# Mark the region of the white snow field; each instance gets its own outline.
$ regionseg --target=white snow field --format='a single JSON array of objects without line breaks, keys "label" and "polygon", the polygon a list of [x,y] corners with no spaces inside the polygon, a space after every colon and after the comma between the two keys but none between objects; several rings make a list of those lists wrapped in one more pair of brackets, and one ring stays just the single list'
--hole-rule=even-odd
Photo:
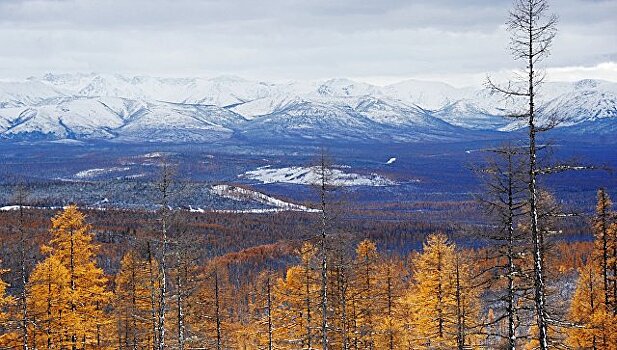
[{"label": "white snow field", "polygon": [[[308,185],[318,185],[321,179],[320,168],[316,167],[296,167],[272,168],[259,168],[255,170],[249,171],[238,177],[259,181],[263,183],[286,183]],[[327,174],[327,181],[330,185],[337,186],[389,186],[396,185],[396,183],[384,177],[375,174],[363,175],[344,171],[337,169],[331,169]]]}]

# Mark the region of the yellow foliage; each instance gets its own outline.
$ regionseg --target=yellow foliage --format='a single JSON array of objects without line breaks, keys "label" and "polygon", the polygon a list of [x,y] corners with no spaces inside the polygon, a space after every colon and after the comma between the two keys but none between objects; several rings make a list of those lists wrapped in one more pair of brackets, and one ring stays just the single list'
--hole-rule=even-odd
[{"label": "yellow foliage", "polygon": [[446,236],[442,234],[434,234],[428,237],[421,254],[417,255],[414,260],[412,285],[403,301],[408,305],[410,314],[406,343],[411,344],[414,349],[452,349],[457,347],[457,335],[463,335],[465,346],[473,346],[476,341],[469,330],[478,323],[479,311],[479,303],[478,296],[471,286],[469,265],[459,263],[457,280],[457,258],[454,244],[449,242]]},{"label": "yellow foliage", "polygon": [[617,318],[610,309],[608,311],[604,300],[603,279],[601,269],[596,260],[590,260],[587,265],[579,270],[579,278],[570,309],[570,318],[577,326],[568,329],[567,336],[567,344],[574,349],[584,349],[591,348],[609,350],[613,350],[617,349]]},{"label": "yellow foliage", "polygon": [[275,328],[274,337],[279,349],[300,349],[314,347],[318,343],[319,335],[318,331],[321,323],[321,315],[319,311],[319,304],[320,288],[316,271],[311,266],[307,255],[303,259],[304,264],[300,266],[293,266],[288,269],[284,279],[279,279],[274,289],[277,302],[277,308],[273,309],[273,316],[277,323],[284,326]]},{"label": "yellow foliage", "polygon": [[36,266],[31,276],[29,284],[29,302],[32,311],[42,325],[32,332],[43,331],[45,335],[41,341],[47,346],[73,348],[95,345],[101,348],[105,338],[103,329],[110,321],[104,311],[106,305],[110,298],[110,293],[106,290],[107,280],[100,268],[96,266],[95,257],[96,246],[92,242],[90,226],[85,223],[84,215],[74,206],[70,206],[53,218],[51,231],[52,237],[49,245],[43,251],[49,254],[47,258]]},{"label": "yellow foliage", "polygon": [[[15,304],[15,300],[13,297],[6,295],[6,291],[8,284],[2,280],[0,280],[0,324],[5,324],[8,320],[8,313],[7,308]],[[4,332],[0,334],[0,347],[6,347],[10,346],[14,341],[17,335],[13,332]],[[6,272],[0,270],[0,276]]]},{"label": "yellow foliage", "polygon": [[[135,252],[129,251],[122,259],[120,269],[115,279],[115,309],[118,331],[117,340],[127,348],[152,348],[155,334],[154,327],[156,323],[156,314],[153,315],[153,308],[158,302],[158,295],[159,289],[158,278],[151,279],[149,266],[147,260],[139,258]],[[158,266],[153,266],[152,271],[158,271]]]}]

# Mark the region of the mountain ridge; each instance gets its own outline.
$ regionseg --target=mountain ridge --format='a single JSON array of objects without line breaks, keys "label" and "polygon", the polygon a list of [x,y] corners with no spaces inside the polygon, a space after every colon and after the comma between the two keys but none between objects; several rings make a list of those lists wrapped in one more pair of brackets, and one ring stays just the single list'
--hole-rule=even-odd
[{"label": "mountain ridge", "polygon": [[[483,134],[517,131],[525,126],[521,123],[507,119],[502,116],[523,109],[525,102],[506,100],[484,88],[457,88],[444,83],[410,80],[384,86],[378,86],[342,78],[306,82],[302,81],[272,83],[227,76],[212,78],[163,78],[144,76],[90,74],[48,74],[16,82],[0,82],[0,137],[14,139],[97,139],[164,142],[210,142],[238,137],[247,140],[343,140],[368,141],[388,140],[398,142],[467,139]],[[584,125],[580,132],[602,132],[602,128],[593,127],[594,122],[617,120],[617,83],[588,79],[570,83],[559,82],[545,83],[539,96],[540,125],[557,116],[562,126],[576,135],[576,125]]]}]

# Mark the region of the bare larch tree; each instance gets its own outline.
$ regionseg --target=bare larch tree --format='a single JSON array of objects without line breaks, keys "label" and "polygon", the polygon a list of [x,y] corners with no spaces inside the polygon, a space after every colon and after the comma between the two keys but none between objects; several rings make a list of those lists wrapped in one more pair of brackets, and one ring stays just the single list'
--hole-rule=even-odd
[{"label": "bare larch tree", "polygon": [[547,350],[549,345],[547,331],[548,317],[546,307],[546,296],[543,257],[542,234],[538,224],[538,199],[537,176],[539,172],[537,164],[537,148],[536,141],[537,133],[544,129],[538,125],[536,106],[537,89],[542,83],[544,79],[543,73],[538,69],[537,64],[549,55],[551,45],[556,34],[557,17],[549,12],[549,4],[547,0],[515,0],[507,23],[511,38],[511,51],[514,58],[525,62],[526,66],[523,76],[526,87],[520,88],[510,85],[506,88],[498,86],[489,80],[488,84],[494,91],[502,93],[509,97],[518,97],[525,98],[529,104],[526,111],[516,116],[525,120],[528,127],[528,179],[530,230],[533,247],[534,273],[534,298],[539,347],[540,350]]},{"label": "bare larch tree", "polygon": [[328,350],[328,298],[327,259],[327,235],[328,219],[327,195],[329,188],[330,177],[331,178],[329,165],[324,151],[322,151],[320,155],[319,174],[321,223],[320,249],[321,257],[321,300],[322,322],[322,350]]},{"label": "bare larch tree", "polygon": [[19,208],[18,229],[19,239],[18,248],[19,252],[20,284],[20,292],[17,301],[20,309],[21,319],[19,323],[21,332],[22,348],[24,350],[29,350],[29,339],[28,326],[31,321],[27,301],[27,287],[29,271],[28,264],[29,264],[28,253],[28,239],[26,229],[24,208],[27,200],[27,195],[26,188],[20,184],[17,188],[15,194],[15,201]]},{"label": "bare larch tree", "polygon": [[486,237],[500,245],[495,252],[497,256],[493,255],[486,257],[495,261],[495,265],[490,266],[485,272],[489,272],[491,277],[489,283],[497,282],[505,278],[506,282],[505,291],[498,296],[498,301],[505,304],[505,313],[496,316],[490,323],[495,324],[507,319],[507,335],[494,334],[499,337],[507,338],[507,350],[516,350],[518,338],[524,337],[519,335],[521,301],[525,299],[529,288],[528,271],[524,269],[523,257],[526,249],[526,233],[516,227],[528,215],[527,210],[526,160],[524,149],[508,144],[496,149],[490,150],[491,158],[486,166],[479,169],[479,174],[486,188],[484,192],[478,199],[487,216],[495,221],[495,228],[490,230]]},{"label": "bare larch tree", "polygon": [[158,350],[165,350],[165,316],[167,305],[167,265],[166,256],[168,253],[169,240],[168,239],[168,226],[171,213],[169,200],[170,201],[171,188],[173,179],[172,171],[168,163],[164,161],[161,166],[161,173],[157,188],[159,192],[160,198],[159,218],[161,226],[161,238],[160,271],[160,280],[158,320],[157,328],[158,334],[157,340],[158,344]]}]

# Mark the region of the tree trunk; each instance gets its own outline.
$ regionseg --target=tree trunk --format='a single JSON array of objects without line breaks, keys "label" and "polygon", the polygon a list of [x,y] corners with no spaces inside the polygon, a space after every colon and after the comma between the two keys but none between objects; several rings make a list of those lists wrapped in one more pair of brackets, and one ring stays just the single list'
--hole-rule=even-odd
[{"label": "tree trunk", "polygon": [[147,244],[148,264],[149,268],[150,290],[151,314],[152,322],[152,333],[151,337],[152,343],[152,350],[158,350],[158,343],[157,326],[158,322],[157,317],[156,294],[156,280],[154,268],[154,263],[150,241],[148,241]]},{"label": "tree trunk", "polygon": [[185,332],[184,317],[183,294],[183,285],[181,269],[182,271],[182,264],[179,252],[176,252],[177,264],[178,265],[177,272],[176,282],[177,286],[177,302],[178,334],[178,350],[184,350],[185,346]]},{"label": "tree trunk", "polygon": [[508,350],[516,350],[516,318],[517,313],[516,308],[515,281],[516,268],[514,261],[514,241],[515,237],[514,220],[514,197],[513,193],[514,183],[513,179],[514,173],[512,155],[508,153],[508,196],[507,229],[507,262],[508,266],[507,271],[507,278],[508,282],[507,293],[508,333]]},{"label": "tree trunk", "polygon": [[545,307],[545,286],[543,266],[543,242],[542,233],[539,228],[538,219],[538,210],[537,206],[538,202],[537,189],[537,160],[536,139],[535,110],[534,99],[535,95],[534,88],[535,83],[534,78],[535,74],[534,65],[534,16],[533,6],[530,4],[528,15],[529,24],[528,31],[529,38],[528,53],[528,67],[529,71],[528,78],[529,114],[528,118],[529,138],[529,197],[531,228],[531,233],[533,244],[535,305],[538,331],[539,350],[548,350],[547,317]]},{"label": "tree trunk", "polygon": [[19,298],[21,309],[21,321],[20,325],[22,334],[22,350],[29,350],[29,336],[28,332],[29,316],[27,304],[27,288],[28,274],[27,267],[26,244],[26,237],[24,223],[23,200],[24,202],[23,193],[21,190],[18,194],[19,198],[19,222],[20,244],[19,248],[20,252],[20,264],[21,290]]},{"label": "tree trunk", "polygon": [[219,285],[219,281],[218,272],[219,271],[215,270],[215,294],[216,320],[217,346],[217,350],[222,350],[222,336],[221,323],[220,306]]},{"label": "tree trunk", "polygon": [[321,220],[322,218],[321,227],[321,255],[322,259],[321,266],[321,283],[322,299],[321,303],[322,315],[322,350],[328,350],[328,322],[327,324],[328,308],[327,281],[327,223],[326,200],[327,180],[325,159],[322,153],[321,166]]},{"label": "tree trunk", "polygon": [[271,314],[272,307],[271,284],[270,275],[268,275],[267,280],[267,308],[268,330],[268,350],[273,350],[273,333],[272,312]]}]

